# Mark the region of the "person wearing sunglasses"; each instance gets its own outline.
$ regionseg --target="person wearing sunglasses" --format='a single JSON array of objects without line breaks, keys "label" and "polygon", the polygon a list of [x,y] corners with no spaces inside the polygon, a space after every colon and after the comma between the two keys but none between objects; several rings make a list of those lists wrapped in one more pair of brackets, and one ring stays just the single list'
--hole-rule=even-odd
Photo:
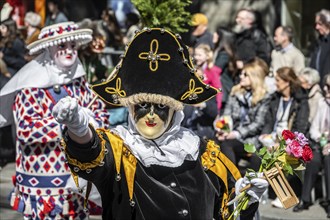
[{"label": "person wearing sunglasses", "polygon": [[[259,63],[264,61],[260,59],[256,59],[245,65],[239,76],[240,82],[232,88],[229,98],[224,111],[220,118],[223,117],[231,118],[233,127],[229,132],[217,131],[216,136],[220,142],[221,148],[225,155],[228,156],[236,165],[246,154],[244,147],[244,143],[250,143],[254,144],[258,147],[259,146],[258,137],[261,133],[262,126],[265,122],[265,116],[268,111],[269,107],[270,96],[268,92],[264,80],[266,75],[265,68]],[[250,157],[250,169],[258,170],[261,161],[256,157]]]}]

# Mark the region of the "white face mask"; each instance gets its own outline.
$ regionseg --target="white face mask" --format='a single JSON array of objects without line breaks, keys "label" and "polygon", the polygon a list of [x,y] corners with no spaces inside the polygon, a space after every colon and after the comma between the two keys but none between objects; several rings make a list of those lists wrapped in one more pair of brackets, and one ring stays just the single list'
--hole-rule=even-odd
[{"label": "white face mask", "polygon": [[136,124],[135,125],[138,132],[145,138],[150,140],[159,138],[167,129],[171,121],[174,111],[173,109],[163,105],[150,103],[142,103],[135,106],[133,111],[133,117]]},{"label": "white face mask", "polygon": [[59,45],[54,46],[50,47],[50,54],[55,63],[58,67],[59,68],[63,70],[68,70],[74,65],[77,60],[77,51],[76,42],[72,41],[68,42],[66,42]]}]

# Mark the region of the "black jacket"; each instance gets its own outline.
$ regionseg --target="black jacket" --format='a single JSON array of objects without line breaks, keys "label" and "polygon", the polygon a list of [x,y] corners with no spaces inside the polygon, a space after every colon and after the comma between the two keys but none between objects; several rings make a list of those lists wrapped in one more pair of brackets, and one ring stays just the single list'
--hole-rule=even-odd
[{"label": "black jacket", "polygon": [[[320,37],[320,38],[311,56],[311,58],[310,67],[311,67],[318,70],[321,78],[321,82],[320,83],[322,89],[323,85],[323,78],[325,75],[330,73],[330,34],[329,34],[325,37]],[[320,49],[321,49],[319,57],[319,61],[317,65],[317,59],[318,53]]]},{"label": "black jacket", "polygon": [[263,59],[266,63],[270,63],[270,46],[267,41],[267,37],[264,33],[259,30],[255,28],[251,28],[246,30],[241,33],[236,34],[235,46],[236,52],[236,59],[241,60],[245,63],[251,60],[256,57]]},{"label": "black jacket", "polygon": [[205,102],[206,103],[206,107],[202,109],[197,107],[187,105],[186,107],[185,105],[184,111],[185,117],[182,123],[182,126],[190,129],[195,132],[198,136],[209,139],[213,139],[214,137],[214,132],[213,123],[217,115],[217,105],[215,97]]},{"label": "black jacket", "polygon": [[[293,101],[290,108],[289,115],[289,130],[293,131],[297,131],[302,133],[306,135],[308,132],[310,124],[309,125],[308,118],[309,114],[308,95],[307,90],[300,89],[295,93],[293,95]],[[262,131],[262,134],[269,134],[273,131],[276,120],[276,116],[280,101],[281,94],[277,92],[272,94],[270,104],[270,108],[266,116],[265,120],[265,124]]]},{"label": "black jacket", "polygon": [[1,48],[2,51],[4,55],[3,59],[7,66],[8,70],[11,74],[12,76],[27,63],[24,57],[25,53],[25,45],[23,41],[17,38],[17,39],[14,40],[13,43],[12,47],[7,47]]}]

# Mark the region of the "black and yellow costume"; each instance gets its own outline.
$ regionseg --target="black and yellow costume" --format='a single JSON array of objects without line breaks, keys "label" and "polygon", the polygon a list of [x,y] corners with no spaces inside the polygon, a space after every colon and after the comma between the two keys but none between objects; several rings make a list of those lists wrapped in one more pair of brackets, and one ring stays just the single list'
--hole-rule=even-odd
[{"label": "black and yellow costume", "polygon": [[[212,141],[205,142],[201,140],[200,157],[195,161],[185,161],[180,167],[172,168],[154,165],[147,167],[143,166],[132,154],[121,138],[107,130],[99,129],[97,131],[93,130],[94,136],[91,142],[83,146],[73,142],[67,134],[64,136],[65,143],[63,143],[67,157],[68,162],[74,177],[78,175],[94,183],[102,196],[103,220],[123,219],[145,220],[162,219],[166,220],[185,219],[198,220],[227,219],[230,213],[226,206],[236,179],[240,177],[239,171],[220,151],[219,147]],[[245,211],[241,213],[241,219],[252,219],[259,204],[254,203]]]}]

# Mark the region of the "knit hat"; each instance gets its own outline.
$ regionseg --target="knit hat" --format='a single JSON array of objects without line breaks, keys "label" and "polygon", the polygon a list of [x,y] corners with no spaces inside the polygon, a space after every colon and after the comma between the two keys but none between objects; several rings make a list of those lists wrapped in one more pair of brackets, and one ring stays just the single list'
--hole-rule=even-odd
[{"label": "knit hat", "polygon": [[203,102],[213,97],[219,90],[206,84],[197,76],[196,71],[187,47],[182,41],[180,36],[162,28],[145,28],[137,33],[127,48],[120,64],[116,66],[117,71],[114,77],[108,81],[97,85],[92,86],[92,90],[106,102],[112,105],[123,106],[127,106],[145,102],[151,102],[166,105],[176,110],[183,110],[183,104],[195,104]]},{"label": "knit hat", "polygon": [[24,19],[25,21],[26,22],[30,24],[30,25],[34,27],[38,27],[40,25],[41,21],[41,16],[39,14],[32,12],[27,12]]},{"label": "knit hat", "polygon": [[192,18],[192,26],[205,25],[209,24],[208,23],[208,19],[204,14],[200,13],[197,13],[193,15]]},{"label": "knit hat", "polygon": [[39,35],[37,40],[27,46],[31,54],[35,54],[46,48],[63,43],[69,41],[73,41],[77,42],[78,46],[83,45],[89,43],[92,39],[92,29],[79,29],[77,24],[73,22],[64,22],[44,27],[41,31]]}]

